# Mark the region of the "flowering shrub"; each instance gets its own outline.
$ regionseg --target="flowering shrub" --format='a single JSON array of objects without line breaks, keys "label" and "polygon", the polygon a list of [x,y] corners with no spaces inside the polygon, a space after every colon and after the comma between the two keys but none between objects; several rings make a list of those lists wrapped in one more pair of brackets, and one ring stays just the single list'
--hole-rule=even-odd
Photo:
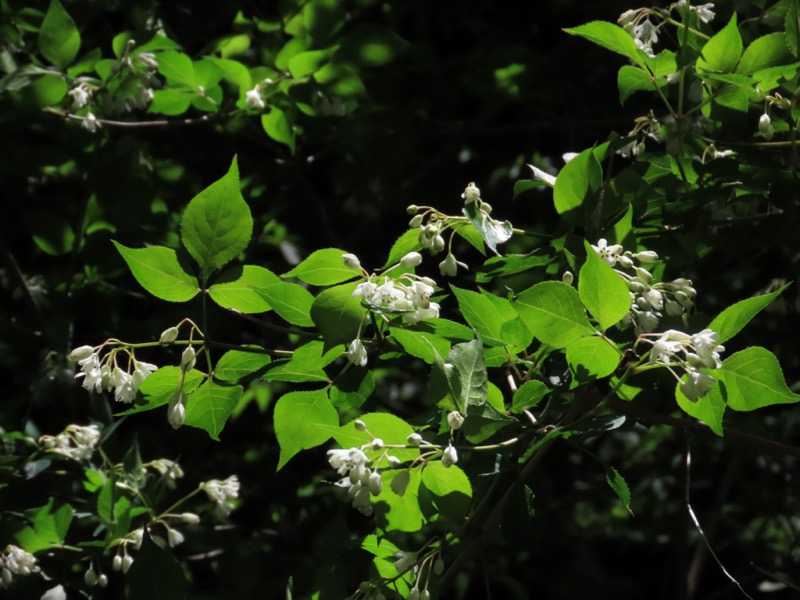
[{"label": "flowering shrub", "polygon": [[[721,218],[740,210],[772,210],[771,195],[752,192],[753,202],[742,209],[740,189],[757,185],[745,160],[773,161],[785,173],[784,156],[758,154],[770,150],[795,150],[798,29],[789,9],[777,30],[744,43],[736,16],[714,33],[715,7],[682,1],[668,7],[625,11],[616,24],[596,21],[566,31],[626,58],[618,73],[620,100],[648,91],[657,102],[629,131],[570,156],[558,174],[532,164],[533,179],[517,181],[515,195],[550,189],[561,224],[545,236],[502,218],[503,203],[488,204],[476,183],[466,183],[456,215],[433,206],[410,205],[408,230],[388,247],[385,264],[366,268],[351,248],[319,248],[282,273],[247,261],[254,239],[254,212],[244,195],[236,156],[226,174],[191,198],[180,217],[180,235],[172,248],[147,238],[113,241],[119,257],[145,292],[186,312],[135,339],[82,340],[70,354],[80,386],[125,418],[154,410],[169,429],[194,428],[216,441],[260,384],[277,390],[271,421],[279,449],[277,471],[289,470],[306,454],[324,475],[303,485],[335,495],[353,507],[356,526],[341,548],[356,544],[372,561],[346,589],[350,598],[445,598],[462,559],[476,545],[489,544],[515,495],[532,500],[530,474],[558,444],[572,444],[593,458],[623,510],[633,513],[632,492],[621,471],[587,449],[594,438],[636,428],[642,399],[670,397],[657,415],[677,408],[721,437],[726,433],[726,411],[746,412],[800,400],[787,384],[775,353],[757,345],[729,353],[725,346],[786,290],[787,285],[734,302],[711,319],[705,312],[702,281],[689,280],[690,269],[661,250],[657,235],[669,235],[683,220]],[[42,553],[74,553],[71,585],[91,594],[121,572],[130,598],[141,598],[155,579],[171,597],[184,597],[189,584],[172,551],[203,526],[231,518],[243,486],[236,474],[185,487],[179,458],[144,459],[135,446],[117,463],[103,451],[116,425],[73,424],[57,435],[4,434],[4,442],[30,473],[63,461],[78,483],[69,499],[55,498],[21,516],[0,560],[2,585],[10,588],[20,576],[58,578],[36,562]],[[211,55],[194,62],[161,34],[141,45],[127,34],[114,40],[115,56],[71,72],[81,42],[72,19],[58,0],[52,0],[39,32],[40,53],[58,72],[63,94],[47,109],[93,132],[116,124],[111,115],[144,110],[174,118],[193,108],[204,113],[260,112],[266,135],[295,150],[296,131],[288,126],[289,105],[302,106],[288,86],[315,74],[320,93],[328,92],[321,65],[345,68],[329,57],[296,55],[286,70],[248,69],[232,60]],[[384,400],[392,371],[426,375],[415,406]],[[232,317],[263,329],[246,340],[214,320]],[[745,144],[729,120],[749,122]],[[710,200],[702,205],[685,201],[702,191]],[[512,244],[528,237],[537,241],[521,248]],[[69,528],[80,519],[82,540]],[[451,280],[471,276],[468,289]],[[336,112],[335,99],[325,98],[327,110]],[[296,504],[306,503],[311,492],[297,495]]]}]

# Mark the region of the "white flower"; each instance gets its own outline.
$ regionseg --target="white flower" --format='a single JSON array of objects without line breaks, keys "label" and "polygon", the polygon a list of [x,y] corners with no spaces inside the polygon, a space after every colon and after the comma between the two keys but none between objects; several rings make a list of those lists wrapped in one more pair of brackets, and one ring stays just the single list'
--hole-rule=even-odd
[{"label": "white flower", "polygon": [[774,135],[774,129],[771,123],[769,115],[765,113],[760,117],[758,125],[758,130],[762,133],[764,138],[768,141],[771,140]]},{"label": "white flower", "polygon": [[634,9],[630,9],[622,13],[619,17],[617,21],[620,27],[624,27],[629,24],[634,20],[636,16],[639,11]]},{"label": "white flower", "polygon": [[184,542],[185,538],[183,534],[176,530],[171,528],[167,528],[167,532],[168,542],[170,547],[174,547]]},{"label": "white flower", "polygon": [[600,238],[596,246],[591,246],[594,251],[610,266],[615,266],[619,256],[623,249],[621,245],[617,244],[611,245],[609,247],[607,240]]},{"label": "white flower", "polygon": [[200,489],[206,492],[210,500],[217,504],[217,510],[224,515],[228,516],[233,508],[233,504],[232,500],[238,497],[240,486],[237,475],[233,475],[224,480],[212,480],[200,484]]},{"label": "white flower", "polygon": [[90,88],[85,83],[81,83],[69,91],[68,93],[72,98],[72,102],[71,111],[74,113],[86,106],[91,98]]},{"label": "white flower", "polygon": [[692,344],[696,351],[697,355],[705,366],[709,368],[718,368],[722,365],[719,354],[725,350],[724,346],[718,344],[719,334],[709,329],[706,329],[692,336]]},{"label": "white flower", "polygon": [[448,446],[444,451],[441,460],[443,466],[448,468],[457,463],[458,461],[458,455],[456,449],[452,445],[448,445]]},{"label": "white flower", "polygon": [[168,477],[169,481],[173,481],[184,476],[182,469],[177,462],[167,459],[157,459],[148,464],[161,475]]},{"label": "white flower", "polygon": [[382,490],[382,481],[379,473],[376,471],[370,474],[368,481],[368,486],[369,492],[374,496],[379,496]]},{"label": "white flower", "polygon": [[246,103],[249,108],[259,110],[263,110],[265,107],[265,103],[262,97],[260,88],[261,87],[257,86],[246,93]]},{"label": "white flower", "polygon": [[638,333],[644,332],[645,333],[651,333],[658,327],[660,314],[653,311],[641,311],[636,314],[637,325],[636,329]]},{"label": "white flower", "polygon": [[[708,23],[714,19],[715,15],[714,10],[713,12],[714,4],[712,3],[700,5],[691,5],[690,9],[697,14],[698,20],[704,23]],[[686,5],[687,4],[686,0],[680,0],[674,5],[678,10],[685,11]]]},{"label": "white flower", "polygon": [[370,517],[373,513],[373,509],[370,497],[370,490],[366,487],[359,485],[356,492],[353,497],[352,506],[364,515]]},{"label": "white flower", "polygon": [[182,389],[180,389],[171,397],[168,408],[168,422],[174,429],[178,429],[185,423],[185,408],[186,396]]},{"label": "white flower", "polygon": [[417,553],[413,552],[397,551],[394,555],[394,565],[398,572],[402,574],[417,564]]},{"label": "white flower", "polygon": [[147,68],[151,70],[156,70],[159,66],[154,54],[147,52],[141,52],[136,55],[136,59],[140,62]]},{"label": "white flower", "polygon": [[134,372],[132,376],[132,380],[133,384],[137,390],[143,381],[151,374],[159,368],[156,365],[142,361],[135,361]]},{"label": "white flower", "polygon": [[476,187],[474,182],[470,182],[467,186],[462,196],[465,204],[470,204],[475,202],[480,199],[480,190]]},{"label": "white flower", "polygon": [[173,326],[163,331],[160,336],[159,342],[164,343],[169,343],[173,342],[177,339],[179,332],[177,327]]},{"label": "white flower", "polygon": [[687,380],[681,382],[680,387],[683,394],[690,400],[695,401],[709,392],[713,386],[715,379],[707,373],[698,370],[692,367],[687,367],[686,372]]},{"label": "white flower", "polygon": [[2,569],[0,573],[0,587],[7,587],[12,583],[14,575],[28,575],[32,573],[36,573],[40,571],[36,557],[32,554],[14,545],[8,545],[2,555],[0,555],[0,565]]},{"label": "white flower", "polygon": [[43,435],[39,439],[39,444],[48,451],[78,461],[86,461],[92,456],[100,439],[101,433],[98,425],[81,426],[72,423],[62,432],[56,436]]},{"label": "white flower", "polygon": [[533,173],[533,177],[538,180],[542,182],[551,188],[555,186],[556,181],[556,177],[544,171],[533,165],[526,165],[531,169]]},{"label": "white flower", "polygon": [[189,345],[183,350],[181,357],[181,362],[180,366],[182,371],[185,372],[189,371],[193,369],[196,363],[196,352],[193,347],[194,346]]},{"label": "white flower", "polygon": [[368,358],[366,349],[363,344],[360,338],[356,338],[351,343],[346,354],[347,354],[347,358],[350,363],[357,366],[362,367],[366,366]]},{"label": "white flower", "polygon": [[358,257],[353,254],[347,253],[342,255],[342,259],[344,263],[348,268],[355,269],[360,269],[361,266]]},{"label": "white flower", "polygon": [[87,130],[93,133],[99,130],[101,126],[101,124],[97,119],[94,114],[90,112],[84,118],[82,122],[82,127]]},{"label": "white flower", "polygon": [[444,276],[455,276],[459,266],[465,269],[469,267],[464,263],[456,260],[455,256],[450,251],[444,260],[439,265],[440,273]]},{"label": "white flower", "polygon": [[633,27],[633,36],[637,46],[651,56],[653,56],[652,47],[658,40],[658,32],[657,28],[653,23],[646,19]]}]

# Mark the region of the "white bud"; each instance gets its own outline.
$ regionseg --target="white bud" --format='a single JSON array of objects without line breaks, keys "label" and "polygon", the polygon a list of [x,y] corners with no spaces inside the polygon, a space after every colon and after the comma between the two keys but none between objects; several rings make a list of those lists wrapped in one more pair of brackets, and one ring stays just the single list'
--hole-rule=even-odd
[{"label": "white bud", "polygon": [[476,187],[474,182],[470,182],[467,186],[462,196],[465,204],[473,203],[480,199],[480,190]]},{"label": "white bud", "polygon": [[565,271],[563,275],[562,276],[562,282],[563,282],[569,285],[572,285],[574,278],[573,274],[569,271]]},{"label": "white bud", "polygon": [[419,227],[422,223],[424,219],[424,215],[420,214],[416,214],[409,222],[409,227],[413,229]]},{"label": "white bud", "polygon": [[420,592],[420,597],[419,595],[420,600],[430,600],[430,593],[427,588]]},{"label": "white bud", "polygon": [[194,368],[196,361],[196,353],[192,345],[186,347],[182,354],[181,359],[181,370],[186,372]]},{"label": "white bud", "polygon": [[406,212],[411,215],[415,214],[419,211],[419,207],[416,205],[411,204],[413,205],[409,205],[406,209]]},{"label": "white bud", "polygon": [[380,476],[377,471],[370,474],[367,486],[370,492],[373,496],[377,496],[381,494],[382,488],[382,481]]},{"label": "white bud", "polygon": [[129,555],[125,555],[123,558],[122,563],[122,573],[127,574],[132,565],[134,561],[133,557]]},{"label": "white bud", "polygon": [[367,427],[365,423],[361,420],[358,419],[353,421],[353,424],[356,430],[361,432],[366,431]]},{"label": "white bud", "polygon": [[108,577],[104,574],[100,574],[97,579],[98,585],[101,588],[106,588],[108,584]]},{"label": "white bud", "polygon": [[653,263],[658,262],[659,258],[656,252],[650,251],[643,251],[634,255],[640,262],[645,263]]},{"label": "white bud", "polygon": [[378,438],[375,438],[371,443],[371,448],[373,451],[377,451],[383,448],[384,447],[384,443],[382,439]]},{"label": "white bud", "polygon": [[464,422],[464,416],[460,412],[456,411],[451,411],[447,416],[447,421],[449,426],[451,430],[457,430],[461,428]]},{"label": "white bud", "polygon": [[418,589],[419,588],[413,588],[409,593],[407,600],[420,600],[420,593]]},{"label": "white bud", "polygon": [[414,446],[418,446],[420,445],[422,441],[422,437],[420,434],[416,433],[412,433],[407,437],[407,441],[408,445]]},{"label": "white bud", "polygon": [[422,261],[422,255],[417,252],[408,252],[400,261],[400,263],[403,267],[410,268],[418,266]]},{"label": "white bud", "polygon": [[116,572],[119,572],[122,568],[123,563],[123,559],[121,555],[117,554],[118,555],[115,555],[112,561],[112,570]]},{"label": "white bud", "polygon": [[179,515],[180,519],[186,523],[191,524],[200,524],[200,517],[196,514],[186,512],[188,513],[183,513]]},{"label": "white bud", "polygon": [[768,141],[773,137],[774,133],[774,129],[771,123],[769,115],[765,113],[761,116],[759,120],[758,127],[759,131],[763,134],[764,138]]},{"label": "white bud", "polygon": [[434,253],[437,253],[443,251],[445,246],[445,241],[441,235],[437,235],[434,239],[433,245],[433,249]]},{"label": "white bud", "polygon": [[85,572],[84,577],[84,582],[87,586],[92,587],[96,586],[98,582],[97,576],[91,565],[90,568]]},{"label": "white bud", "polygon": [[342,259],[344,263],[348,268],[355,269],[360,269],[361,265],[359,259],[353,254],[348,253],[342,255]]},{"label": "white bud", "polygon": [[174,529],[169,528],[167,531],[168,540],[170,547],[174,547],[182,543],[185,539],[182,533]]},{"label": "white bud", "polygon": [[84,345],[75,349],[70,353],[70,357],[73,361],[77,362],[85,359],[90,357],[94,352],[94,348],[88,345]]},{"label": "white bud", "polygon": [[176,429],[180,428],[183,424],[185,420],[185,408],[183,402],[180,401],[176,402],[170,402],[170,406],[168,408],[168,421],[173,428]]},{"label": "white bud", "polygon": [[177,327],[173,326],[165,330],[161,333],[159,341],[162,343],[169,343],[173,342],[177,339],[179,331]]},{"label": "white bud", "polygon": [[481,208],[487,215],[491,214],[493,209],[491,205],[490,204],[486,202],[482,202],[481,207]]},{"label": "white bud", "polygon": [[397,467],[402,464],[401,460],[395,456],[389,455],[387,455],[386,458],[388,463],[390,467]]},{"label": "white bud", "polygon": [[444,561],[440,558],[438,558],[435,562],[433,567],[433,571],[437,576],[441,576],[443,574],[445,567],[445,565]]},{"label": "white bud", "polygon": [[448,447],[444,450],[441,461],[443,466],[448,468],[458,462],[458,455],[456,449],[452,445],[448,445]]}]

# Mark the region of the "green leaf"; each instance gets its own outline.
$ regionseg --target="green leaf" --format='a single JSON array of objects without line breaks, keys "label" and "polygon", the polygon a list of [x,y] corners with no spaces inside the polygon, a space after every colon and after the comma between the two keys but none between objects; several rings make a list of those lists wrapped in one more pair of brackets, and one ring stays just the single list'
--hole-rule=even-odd
[{"label": "green leaf", "polygon": [[735,73],[750,74],[769,67],[776,66],[790,59],[791,55],[787,46],[784,34],[780,32],[775,32],[755,39],[743,52]]},{"label": "green leaf", "polygon": [[180,52],[172,51],[158,53],[158,70],[170,83],[182,84],[193,88],[198,85],[192,61],[190,57]]},{"label": "green leaf", "polygon": [[319,286],[329,286],[350,280],[362,274],[360,269],[347,267],[342,259],[343,251],[333,248],[328,248],[315,251],[289,272],[285,273],[282,277],[295,277],[308,284]]},{"label": "green leaf", "polygon": [[314,79],[332,95],[346,98],[353,97],[359,97],[366,94],[366,89],[357,72],[343,64],[329,63],[318,70],[314,75]]},{"label": "green leaf", "polygon": [[500,254],[497,250],[497,245],[505,242],[512,237],[513,227],[509,221],[501,222],[493,219],[484,212],[478,209],[477,202],[466,205],[462,210],[463,214],[468,218],[470,222],[480,234],[486,244],[495,254]]},{"label": "green leaf", "polygon": [[280,456],[277,470],[281,469],[292,457],[302,450],[313,448],[327,442],[338,425],[338,413],[329,400],[326,389],[310,391],[296,391],[285,394],[276,402],[273,421],[275,431],[280,447]]},{"label": "green leaf", "polygon": [[419,240],[419,228],[406,230],[393,244],[386,262],[383,266],[384,269],[399,262],[401,258],[409,252],[423,250]]},{"label": "green leaf", "polygon": [[[214,370],[214,375],[216,379],[227,382],[235,382],[251,375],[262,369],[271,362],[271,357],[264,353],[235,350],[230,350],[224,354],[218,361]],[[264,350],[258,346],[247,346],[257,350]]]},{"label": "green leaf", "polygon": [[[712,388],[706,395],[699,398],[695,401],[691,400],[684,395],[680,388],[680,383],[676,384],[675,395],[677,403],[681,409],[689,415],[707,424],[716,435],[722,437],[724,433],[723,428],[723,418],[726,407],[726,403],[723,394],[722,386],[717,381]],[[684,375],[682,381],[688,376]]]},{"label": "green leaf", "polygon": [[471,245],[483,255],[486,255],[484,240],[480,232],[471,224],[462,223],[464,224],[454,224],[453,227],[454,232]]},{"label": "green leaf", "polygon": [[295,79],[301,79],[310,75],[316,71],[329,61],[335,48],[328,48],[323,50],[313,50],[299,53],[294,55],[288,62],[288,68],[290,72]]},{"label": "green leaf", "polygon": [[262,115],[261,120],[263,129],[269,137],[278,142],[287,145],[290,149],[292,154],[294,154],[296,145],[296,136],[293,125],[286,113],[276,106],[273,105],[269,113]]},{"label": "green leaf", "polygon": [[647,56],[639,49],[634,40],[625,30],[614,24],[602,21],[594,21],[577,27],[563,30],[572,35],[577,35],[613,52],[620,54],[630,59],[640,66],[645,67]]},{"label": "green leaf", "polygon": [[762,310],[767,306],[791,284],[787,284],[775,291],[767,294],[757,296],[740,301],[728,307],[715,317],[709,325],[709,329],[719,334],[719,343],[723,343],[736,335],[742,329]]},{"label": "green leaf", "polygon": [[[419,532],[425,523],[418,499],[420,486],[422,481],[422,467],[416,467],[403,470],[384,471],[382,475],[383,491],[374,501],[376,520],[378,527],[385,531]],[[396,479],[407,478],[403,495],[395,494],[393,485]],[[380,561],[387,566],[384,576],[394,577],[398,574],[392,562]],[[381,541],[381,547],[387,542],[385,537]]]},{"label": "green leaf", "polygon": [[653,77],[646,71],[640,68],[629,65],[624,65],[619,69],[617,81],[621,106],[633,94],[638,91],[653,91],[660,87],[666,86],[666,80],[661,80],[653,81]]},{"label": "green leaf", "polygon": [[566,352],[566,358],[575,379],[581,382],[585,382],[595,378],[603,378],[613,373],[616,369],[620,361],[620,354],[609,340],[596,336],[589,336],[575,341],[568,346]]},{"label": "green leaf", "polygon": [[183,114],[188,110],[191,105],[193,95],[187,91],[173,88],[154,90],[153,100],[148,109],[149,113],[162,114],[170,116],[175,116]]},{"label": "green leaf", "polygon": [[588,242],[584,241],[587,259],[580,271],[578,286],[580,298],[585,306],[598,322],[602,332],[622,320],[630,310],[632,301],[628,287],[624,280],[596,253]]},{"label": "green leaf", "polygon": [[488,402],[481,406],[469,406],[465,414],[465,420],[462,430],[466,439],[473,444],[478,444],[488,439],[501,430],[512,424],[517,423],[516,419],[508,416],[503,412],[499,412],[492,404]]},{"label": "green leaf", "polygon": [[611,467],[606,470],[606,480],[609,485],[616,494],[625,507],[628,512],[633,516],[633,513],[630,507],[631,497],[630,489],[624,479],[615,468]]},{"label": "green leaf", "polygon": [[265,268],[252,265],[236,266],[224,272],[208,290],[209,295],[215,303],[224,308],[233,309],[246,314],[261,313],[271,310],[271,306],[257,290],[265,288],[270,285],[282,282],[280,278]]},{"label": "green leaf", "polygon": [[460,521],[467,515],[471,504],[472,492],[472,486],[464,471],[456,465],[446,467],[439,461],[427,463],[422,472],[422,483],[429,492],[435,496],[432,503],[439,512],[441,517],[452,523]]},{"label": "green leaf", "polygon": [[457,344],[451,349],[447,356],[446,361],[442,367],[446,375],[454,401],[460,412],[466,414],[468,406],[482,406],[486,401],[488,390],[488,380],[483,358],[482,344],[477,339],[469,342]]},{"label": "green leaf", "polygon": [[800,10],[798,10],[798,4],[797,0],[788,0],[784,22],[785,30],[785,41],[792,53],[794,57],[798,57],[800,50],[800,45],[798,41],[800,37]]},{"label": "green leaf", "polygon": [[528,328],[537,339],[556,348],[563,348],[580,338],[595,332],[590,324],[578,293],[572,286],[556,281],[547,281],[538,284],[521,293],[512,304]]},{"label": "green leaf", "polygon": [[571,222],[576,222],[576,216],[588,193],[595,190],[602,183],[602,169],[595,155],[593,147],[583,151],[567,163],[558,174],[553,191],[553,200],[557,212]]},{"label": "green leaf", "polygon": [[212,184],[192,199],[186,209],[181,221],[181,236],[184,245],[206,275],[225,264],[242,252],[248,245],[252,234],[253,222],[249,207],[241,195],[237,162],[235,156],[226,175]]},{"label": "green leaf", "polygon": [[542,382],[537,380],[532,380],[526,382],[514,392],[512,403],[511,412],[515,414],[519,414],[525,410],[534,407],[550,392],[550,388]]},{"label": "green leaf", "polygon": [[38,44],[40,52],[49,62],[63,70],[73,61],[79,52],[81,41],[80,33],[73,20],[58,0],[51,0],[49,7],[39,31]]},{"label": "green leaf", "polygon": [[362,319],[365,315],[365,311],[361,305],[360,297],[352,295],[357,284],[353,283],[333,287],[323,291],[314,299],[310,309],[310,316],[313,322],[319,330],[328,348],[342,343],[349,344],[357,335]]},{"label": "green leaf", "polygon": [[478,333],[484,343],[492,342],[510,346],[527,346],[532,338],[509,301],[484,291],[478,293],[451,285],[452,290],[457,299],[460,310],[464,318]]},{"label": "green leaf", "polygon": [[322,369],[342,354],[343,346],[335,346],[326,352],[322,342],[315,340],[298,347],[294,352],[291,359],[287,361],[274,361],[268,366],[268,370],[261,379],[267,381],[312,382],[329,383],[329,378]]},{"label": "green leaf", "polygon": [[314,302],[314,296],[307,290],[300,285],[284,282],[280,282],[257,288],[253,288],[273,309],[276,313],[289,323],[302,327],[310,327],[315,325],[309,313]]},{"label": "green leaf", "polygon": [[116,248],[127,264],[132,274],[142,287],[155,297],[172,302],[185,302],[196,296],[199,291],[196,278],[186,273],[180,265],[175,250],[161,246],[154,246],[138,249],[129,248],[117,242],[112,240]]},{"label": "green leaf", "polygon": [[[123,412],[114,415],[121,416],[140,413],[160,407],[168,403],[175,392],[178,388],[181,376],[181,368],[176,366],[166,366],[160,368],[145,379],[139,389],[142,395],[143,402],[136,401],[133,407]],[[197,388],[205,379],[205,375],[199,371],[193,369],[187,372],[184,377],[183,390],[187,395]]]},{"label": "green leaf", "polygon": [[47,504],[41,507],[27,510],[25,516],[30,524],[15,533],[17,543],[26,551],[33,553],[63,544],[74,514],[72,506],[66,503],[55,509],[55,499],[50,498]]},{"label": "green leaf", "polygon": [[238,385],[232,386],[223,386],[211,380],[207,380],[198,388],[188,395],[185,413],[185,425],[205,430],[213,440],[219,441],[219,435],[223,429],[228,418],[233,411],[242,395],[243,391],[242,387]]},{"label": "green leaf", "polygon": [[733,72],[742,54],[743,43],[737,25],[737,14],[734,12],[728,24],[705,43],[701,51],[701,56],[697,61],[697,68],[706,71]]},{"label": "green leaf", "polygon": [[180,600],[186,597],[188,584],[182,568],[173,555],[161,548],[152,541],[147,528],[145,528],[142,544],[136,554],[136,558],[125,578],[125,600]]},{"label": "green leaf", "polygon": [[341,45],[336,54],[337,60],[344,60],[353,62],[360,65],[369,67],[382,66],[391,61],[409,46],[407,42],[390,29],[381,25],[373,23],[361,23],[352,28],[344,37]]},{"label": "green leaf", "polygon": [[353,410],[362,406],[371,395],[375,389],[375,379],[371,371],[367,369],[353,367],[337,377],[329,391],[329,395],[332,402],[337,408],[344,411]]},{"label": "green leaf", "polygon": [[417,331],[398,327],[390,327],[390,335],[400,344],[407,353],[420,359],[429,364],[434,364],[436,355],[442,356],[446,356],[451,347],[450,343],[446,339],[435,334],[421,331]]},{"label": "green leaf", "polygon": [[735,411],[750,411],[767,406],[800,402],[800,395],[791,392],[785,382],[779,360],[767,349],[758,346],[745,349],[732,355],[724,361],[722,367],[713,372],[725,385],[727,405]]}]

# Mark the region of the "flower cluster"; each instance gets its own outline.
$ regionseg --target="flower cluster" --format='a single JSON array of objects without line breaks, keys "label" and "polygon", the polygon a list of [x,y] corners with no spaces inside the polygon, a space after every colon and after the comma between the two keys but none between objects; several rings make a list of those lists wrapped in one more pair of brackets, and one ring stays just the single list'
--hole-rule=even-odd
[{"label": "flower cluster", "polygon": [[352,500],[352,506],[366,516],[371,516],[373,512],[370,496],[380,494],[382,490],[382,482],[379,471],[370,469],[369,465],[373,463],[362,450],[358,448],[336,449],[327,451],[329,463],[343,478],[338,482],[339,486],[348,488],[348,495]]},{"label": "flower cluster", "polygon": [[658,27],[651,22],[648,17],[650,11],[646,9],[634,9],[623,12],[618,19],[618,24],[633,37],[638,47],[651,57],[654,56],[653,46],[658,40]]},{"label": "flower cluster", "polygon": [[71,424],[62,432],[55,436],[44,435],[39,438],[39,444],[46,451],[64,456],[71,459],[82,462],[88,460],[93,454],[100,439],[100,430],[97,425],[82,426]]},{"label": "flower cluster", "polygon": [[[710,374],[699,369],[716,369],[721,367],[720,352],[724,352],[724,347],[719,344],[719,334],[709,329],[705,329],[692,335],[680,331],[670,330],[660,334],[652,334],[655,340],[648,339],[646,333],[644,339],[652,344],[649,358],[650,364],[659,364],[667,366],[680,383],[680,389],[687,398],[694,401],[708,393],[712,387],[715,380]],[[685,370],[686,379],[681,379],[671,367],[679,367]]]},{"label": "flower cluster", "polygon": [[[712,21],[715,16],[714,7],[714,3],[706,3],[708,4],[696,5],[692,5],[689,7],[690,11],[695,13],[699,21],[706,24]],[[687,5],[687,0],[678,0],[673,7],[679,11],[685,12]]]},{"label": "flower cluster", "polygon": [[110,391],[116,387],[115,400],[125,403],[131,403],[134,399],[142,382],[153,372],[159,368],[155,365],[136,360],[131,352],[125,351],[128,355],[128,369],[124,370],[118,366],[117,361],[118,350],[112,350],[101,360],[99,350],[89,346],[82,346],[72,351],[70,356],[81,368],[81,372],[77,374],[75,378],[83,378],[82,386],[87,390],[94,390],[98,392],[104,388]]},{"label": "flower cluster", "polygon": [[8,545],[3,554],[0,554],[0,587],[8,587],[12,583],[14,575],[28,575],[32,573],[36,573],[40,571],[36,557],[32,554],[14,545]]},{"label": "flower cluster", "polygon": [[385,275],[373,276],[358,285],[352,294],[359,297],[372,310],[383,313],[402,313],[404,321],[412,324],[424,319],[438,317],[440,308],[438,303],[429,301],[436,288],[436,282],[430,278],[417,276],[411,273],[407,273],[395,278]]},{"label": "flower cluster", "polygon": [[636,118],[634,128],[627,133],[626,137],[633,137],[635,138],[615,151],[625,158],[638,156],[646,150],[645,142],[647,138],[657,141],[661,140],[661,124],[652,113]]},{"label": "flower cluster", "polygon": [[267,78],[255,85],[255,87],[246,93],[245,102],[248,108],[259,110],[264,110],[266,106],[263,96],[264,90],[275,83],[272,79]]},{"label": "flower cluster", "polygon": [[219,514],[227,517],[234,508],[234,499],[238,498],[240,487],[239,481],[237,475],[232,475],[224,480],[211,480],[200,484],[200,489],[206,492],[210,500],[216,503],[216,509]]},{"label": "flower cluster", "polygon": [[609,245],[605,239],[601,239],[592,248],[610,266],[615,267],[616,272],[625,280],[628,285],[632,301],[631,310],[621,323],[625,325],[632,325],[637,334],[654,332],[657,328],[664,312],[673,317],[683,317],[693,306],[693,300],[697,292],[692,286],[692,281],[685,278],[679,278],[669,282],[654,282],[652,274],[640,265],[658,262],[658,255],[650,250],[634,253],[624,251],[620,244]]}]

